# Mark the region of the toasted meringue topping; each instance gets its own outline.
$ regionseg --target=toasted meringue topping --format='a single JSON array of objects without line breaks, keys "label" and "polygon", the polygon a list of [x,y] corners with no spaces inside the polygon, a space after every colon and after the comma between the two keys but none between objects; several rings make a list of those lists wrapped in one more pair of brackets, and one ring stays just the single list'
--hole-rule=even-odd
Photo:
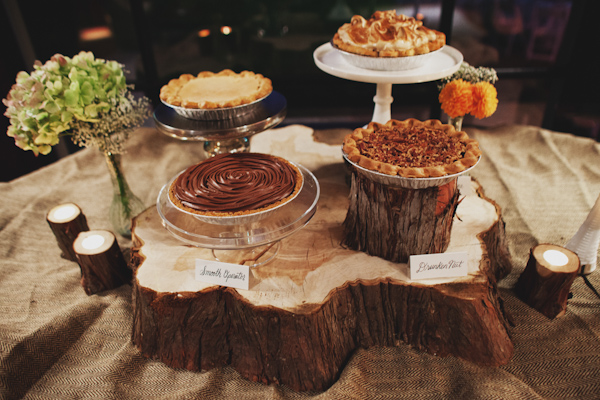
[{"label": "toasted meringue topping", "polygon": [[334,43],[338,48],[355,53],[366,55],[385,57],[404,56],[423,54],[439,49],[445,44],[445,35],[440,32],[424,27],[422,22],[411,17],[396,14],[395,10],[388,11],[377,11],[368,20],[359,15],[353,16],[350,22],[340,27],[334,38]]}]

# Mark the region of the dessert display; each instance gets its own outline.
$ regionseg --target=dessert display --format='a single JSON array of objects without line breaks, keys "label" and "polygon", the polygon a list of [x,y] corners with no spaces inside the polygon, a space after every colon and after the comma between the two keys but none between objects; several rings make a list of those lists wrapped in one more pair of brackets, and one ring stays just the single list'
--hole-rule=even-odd
[{"label": "dessert display", "polygon": [[376,11],[368,20],[359,15],[352,16],[350,23],[343,24],[334,36],[333,43],[337,48],[355,54],[373,57],[403,57],[424,54],[440,49],[445,45],[445,35],[441,32],[423,26],[423,22],[414,18],[403,15],[398,15],[394,9],[389,11]]},{"label": "dessert display", "polygon": [[366,169],[384,174],[409,178],[433,178],[460,173],[473,166],[478,162],[481,152],[477,141],[469,138],[465,131],[456,131],[452,125],[444,124],[437,120],[420,121],[412,118],[404,121],[390,120],[384,124],[372,122],[365,128],[358,128],[344,138],[343,151],[348,160]]},{"label": "dessert display", "polygon": [[271,80],[260,74],[249,71],[243,71],[237,74],[228,68],[217,73],[206,71],[201,72],[196,76],[189,74],[182,74],[179,78],[170,80],[168,84],[163,86],[160,91],[160,97],[161,101],[185,117],[197,119],[222,119],[240,115],[251,111],[251,105],[268,96],[273,90]]},{"label": "dessert display", "polygon": [[187,213],[199,216],[212,217],[238,217],[252,215],[277,208],[287,203],[297,196],[303,186],[303,176],[299,168],[283,158],[271,155],[258,153],[225,153],[208,159],[187,168],[175,179],[169,188],[169,199],[175,207]]}]

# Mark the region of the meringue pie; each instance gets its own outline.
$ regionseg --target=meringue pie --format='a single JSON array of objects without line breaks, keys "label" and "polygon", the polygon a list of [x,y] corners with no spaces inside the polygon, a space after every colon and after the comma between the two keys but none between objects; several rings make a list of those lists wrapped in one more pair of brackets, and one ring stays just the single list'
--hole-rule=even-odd
[{"label": "meringue pie", "polygon": [[211,109],[235,107],[248,104],[266,97],[273,91],[271,80],[260,74],[249,71],[243,71],[237,74],[228,68],[217,73],[206,71],[201,72],[196,76],[189,74],[182,74],[178,79],[173,79],[160,89],[160,99],[165,103],[172,106],[193,109]]},{"label": "meringue pie", "polygon": [[394,10],[388,11],[377,11],[368,20],[359,15],[354,15],[349,23],[342,25],[334,36],[332,42],[334,46],[341,50],[355,54],[374,57],[404,57],[430,53],[445,46],[446,38],[444,33],[423,26],[423,22],[414,18],[399,14]]},{"label": "meringue pie", "polygon": [[362,167],[367,169],[389,175],[395,175],[410,178],[427,178],[440,177],[461,172],[473,166],[478,162],[481,152],[477,141],[468,137],[467,133],[463,131],[456,131],[452,125],[444,124],[438,120],[431,120],[421,121],[411,118],[404,121],[390,120],[385,124],[374,122],[369,123],[366,128],[358,128],[344,138],[343,151],[348,159]]}]

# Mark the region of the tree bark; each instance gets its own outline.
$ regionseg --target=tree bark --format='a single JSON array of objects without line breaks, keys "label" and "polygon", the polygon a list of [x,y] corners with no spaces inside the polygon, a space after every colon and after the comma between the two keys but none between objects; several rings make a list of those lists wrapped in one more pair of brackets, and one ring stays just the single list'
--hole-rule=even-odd
[{"label": "tree bark", "polygon": [[[540,244],[531,249],[529,259],[525,269],[518,279],[514,289],[518,296],[526,303],[551,319],[563,316],[567,309],[567,302],[571,286],[580,271],[580,264],[579,257],[573,252],[560,246],[549,244]],[[549,261],[543,256],[548,251],[557,251],[564,256],[565,261]]]},{"label": "tree bark", "polygon": [[458,203],[459,192],[456,188],[456,179],[442,186],[419,189],[394,187],[373,181],[363,175],[353,172],[349,208],[344,224],[344,245],[351,249],[357,250],[395,262],[407,262],[411,255],[442,253],[448,248],[453,220]]}]

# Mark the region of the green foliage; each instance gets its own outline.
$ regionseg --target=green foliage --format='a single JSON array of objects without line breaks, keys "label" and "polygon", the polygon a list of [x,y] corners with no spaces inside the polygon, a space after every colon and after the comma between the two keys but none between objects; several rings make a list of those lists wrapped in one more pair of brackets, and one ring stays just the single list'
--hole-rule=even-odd
[{"label": "green foliage", "polygon": [[[7,109],[4,115],[11,119],[7,134],[15,139],[15,144],[24,150],[30,150],[37,154],[49,154],[52,146],[58,144],[60,136],[71,134],[75,142],[81,145],[96,145],[102,149],[108,147],[115,151],[119,151],[122,138],[115,138],[111,145],[111,135],[126,131],[142,124],[149,114],[149,101],[145,98],[135,101],[128,89],[122,65],[114,61],[96,59],[91,52],[81,52],[72,58],[57,54],[43,65],[37,61],[31,74],[22,71],[17,75],[16,82],[3,102]],[[118,119],[110,124],[111,131],[107,133],[107,119]],[[79,129],[85,129],[85,140],[80,139]]]}]

